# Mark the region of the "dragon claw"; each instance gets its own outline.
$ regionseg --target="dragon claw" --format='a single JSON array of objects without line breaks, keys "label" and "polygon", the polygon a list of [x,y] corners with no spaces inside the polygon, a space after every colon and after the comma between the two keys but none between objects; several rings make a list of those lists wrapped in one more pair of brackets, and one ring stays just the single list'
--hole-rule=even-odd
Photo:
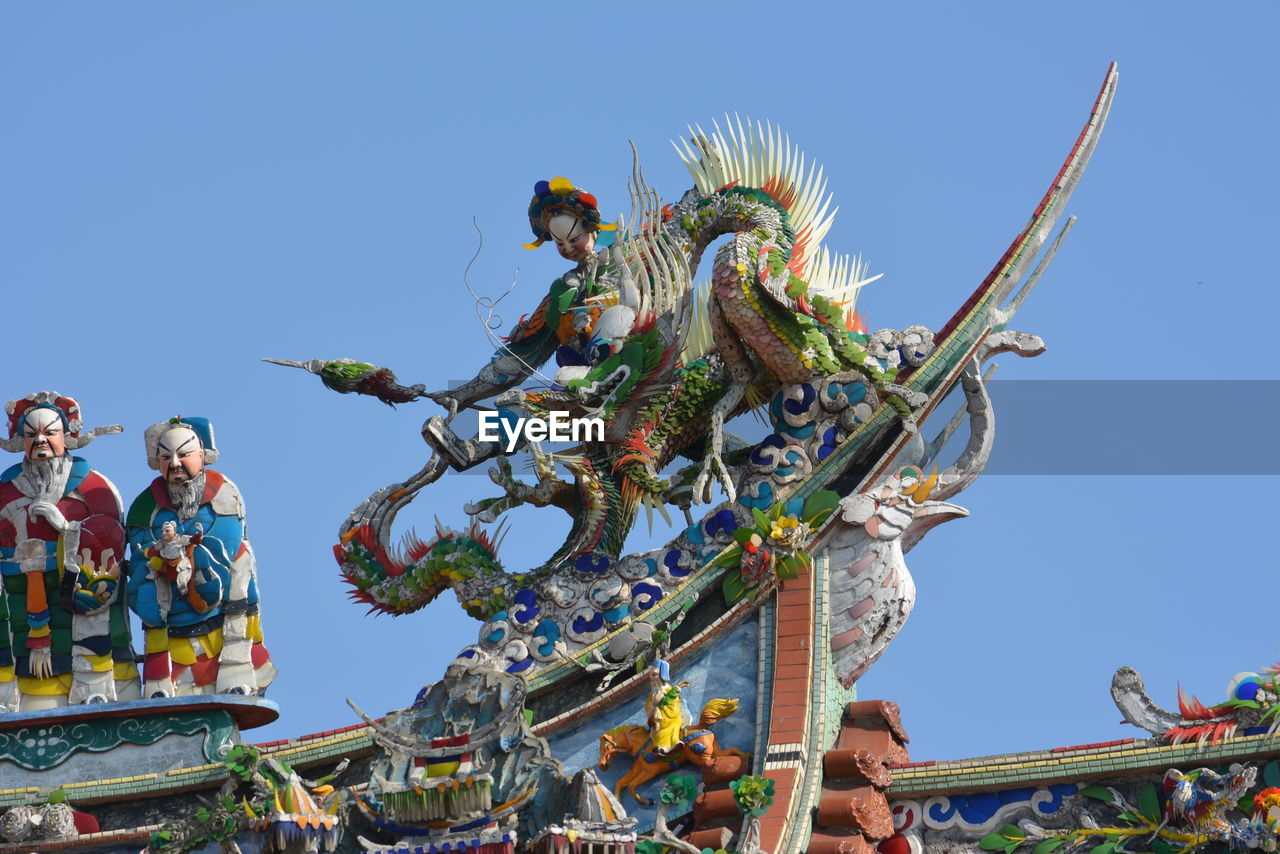
[{"label": "dragon claw", "polygon": [[719,456],[715,454],[709,454],[704,460],[698,475],[693,484],[691,491],[691,499],[693,504],[711,504],[713,500],[714,483],[719,482],[726,494],[728,500],[735,500],[736,494],[732,479],[727,468]]},{"label": "dragon claw", "polygon": [[491,481],[500,486],[505,486],[513,480],[512,468],[508,458],[504,455],[501,455],[496,458],[494,466],[488,469],[488,474]]},{"label": "dragon claw", "polygon": [[502,498],[491,498],[464,504],[464,512],[479,522],[488,524],[495,522],[501,512],[497,507]]}]

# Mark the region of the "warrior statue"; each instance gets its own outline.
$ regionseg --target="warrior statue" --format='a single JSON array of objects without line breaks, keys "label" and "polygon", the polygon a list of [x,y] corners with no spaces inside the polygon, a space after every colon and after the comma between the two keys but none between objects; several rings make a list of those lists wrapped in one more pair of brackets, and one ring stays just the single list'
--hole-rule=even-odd
[{"label": "warrior statue", "polygon": [[145,634],[144,693],[148,698],[200,693],[261,694],[277,673],[262,642],[255,559],[246,535],[243,501],[235,484],[219,472],[205,467],[218,459],[211,423],[206,418],[178,417],[151,426],[144,432],[148,463],[161,474],[132,502],[127,519],[130,550],[129,605],[143,621]]},{"label": "warrior statue", "polygon": [[83,447],[99,434],[121,432],[119,425],[85,431],[77,401],[53,392],[40,392],[6,404],[10,434],[3,448],[22,453],[22,461],[0,474],[0,570],[5,592],[0,598],[0,712],[36,710],[66,705],[132,699],[138,696],[136,667],[122,594],[118,590],[124,553],[121,500],[113,484],[70,451]]},{"label": "warrior statue", "polygon": [[[560,255],[577,265],[555,281],[537,309],[519,322],[489,363],[470,381],[457,388],[426,394],[452,412],[503,392],[538,373],[538,367],[554,356],[558,366],[553,383],[560,388],[576,388],[593,368],[617,353],[636,320],[636,289],[620,287],[618,259],[601,250],[610,246],[615,225],[603,223],[594,196],[562,177],[537,182],[527,215],[536,240],[523,248],[535,249],[552,239]],[[457,469],[466,469],[501,452],[504,439],[463,441],[454,435],[443,417],[433,416],[424,427],[424,438]],[[499,413],[506,420],[514,413],[500,405]]]}]

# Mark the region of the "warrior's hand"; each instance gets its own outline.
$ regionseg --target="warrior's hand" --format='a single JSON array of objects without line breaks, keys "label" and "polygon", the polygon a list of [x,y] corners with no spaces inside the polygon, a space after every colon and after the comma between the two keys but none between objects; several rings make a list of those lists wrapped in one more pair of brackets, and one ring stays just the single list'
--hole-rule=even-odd
[{"label": "warrior's hand", "polygon": [[51,527],[61,534],[67,529],[68,525],[67,519],[54,503],[47,501],[35,501],[31,506],[30,510],[31,514],[45,519]]},{"label": "warrior's hand", "polygon": [[460,403],[452,394],[450,390],[443,390],[435,392],[427,392],[422,395],[445,408],[448,412],[448,420],[451,421],[456,415],[460,408]]}]

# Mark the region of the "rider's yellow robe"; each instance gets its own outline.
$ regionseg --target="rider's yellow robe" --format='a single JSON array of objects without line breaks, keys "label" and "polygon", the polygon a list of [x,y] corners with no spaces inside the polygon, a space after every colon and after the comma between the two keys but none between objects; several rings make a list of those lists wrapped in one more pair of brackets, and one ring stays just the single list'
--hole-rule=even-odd
[{"label": "rider's yellow robe", "polygon": [[646,713],[649,720],[652,742],[655,748],[664,753],[672,751],[680,742],[685,722],[683,708],[679,689],[672,685],[664,683],[661,690],[651,693],[646,702]]}]

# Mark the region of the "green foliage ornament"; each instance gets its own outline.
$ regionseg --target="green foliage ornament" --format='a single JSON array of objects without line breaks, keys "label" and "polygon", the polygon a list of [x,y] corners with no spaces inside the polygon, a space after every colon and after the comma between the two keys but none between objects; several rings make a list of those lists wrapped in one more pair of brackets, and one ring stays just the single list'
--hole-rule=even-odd
[{"label": "green foliage ornament", "polygon": [[1005,825],[997,831],[984,837],[979,843],[979,847],[985,851],[1002,851],[1006,854],[1010,854],[1026,840],[1026,833],[1015,825]]},{"label": "green foliage ornament", "polygon": [[673,773],[666,776],[666,782],[659,796],[662,803],[670,806],[673,812],[679,814],[686,811],[698,794],[698,782],[692,774],[684,773]]},{"label": "green foliage ornament", "polygon": [[731,782],[730,787],[733,792],[736,804],[744,816],[763,817],[774,801],[775,781],[761,776],[746,775]]},{"label": "green foliage ornament", "polygon": [[244,781],[248,781],[259,763],[260,753],[257,748],[250,744],[236,744],[230,748],[224,758],[224,763],[230,771]]}]

